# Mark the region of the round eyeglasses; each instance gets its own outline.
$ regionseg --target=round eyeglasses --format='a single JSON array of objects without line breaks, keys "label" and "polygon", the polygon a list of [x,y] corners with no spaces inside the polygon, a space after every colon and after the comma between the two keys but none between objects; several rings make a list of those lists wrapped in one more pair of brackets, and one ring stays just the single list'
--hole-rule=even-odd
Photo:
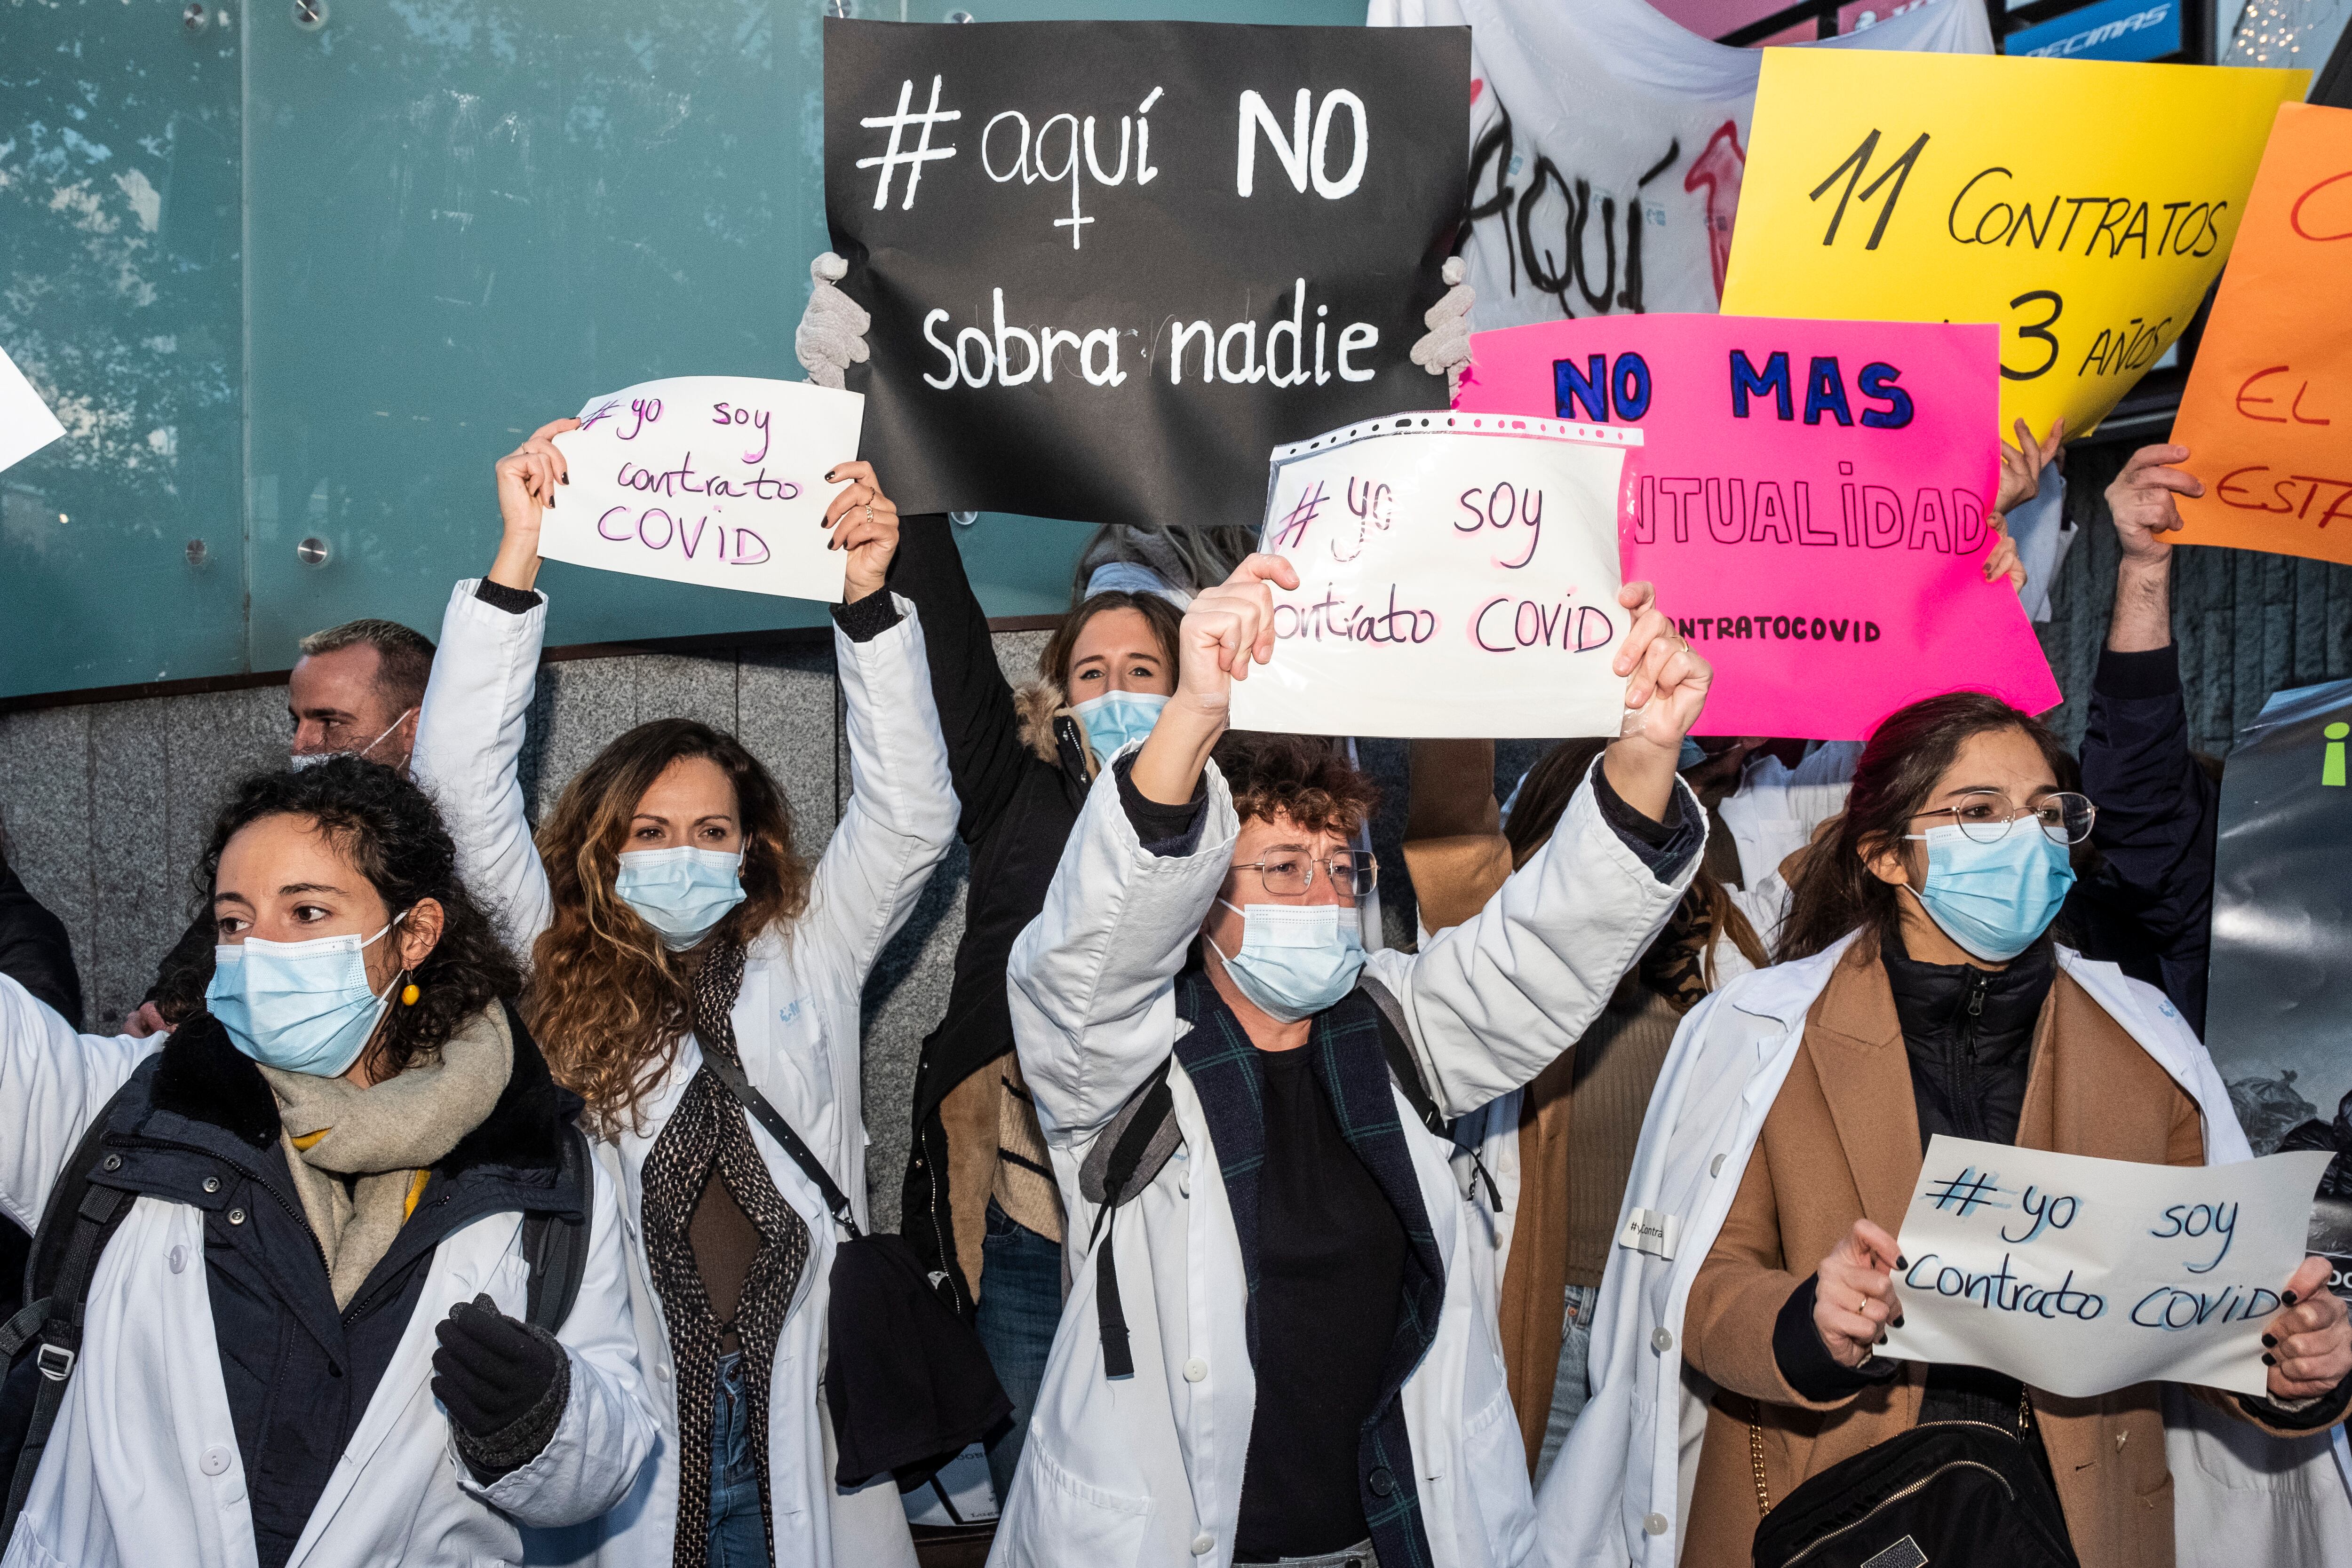
[{"label": "round eyeglasses", "polygon": [[1234,871],[1257,870],[1265,892],[1276,896],[1292,897],[1301,895],[1312,886],[1318,867],[1326,870],[1333,885],[1340,894],[1360,900],[1373,890],[1377,877],[1377,858],[1370,852],[1346,851],[1335,854],[1327,861],[1318,861],[1300,852],[1277,852],[1256,862],[1238,862]]},{"label": "round eyeglasses", "polygon": [[1950,816],[1967,837],[1979,843],[1996,842],[2006,837],[2016,822],[2033,821],[2049,840],[2063,846],[2081,843],[2090,836],[2096,813],[2093,802],[2083,794],[2061,791],[2043,796],[2032,806],[2018,812],[2005,797],[1990,793],[1965,800],[1961,804],[1916,813],[1915,817]]}]

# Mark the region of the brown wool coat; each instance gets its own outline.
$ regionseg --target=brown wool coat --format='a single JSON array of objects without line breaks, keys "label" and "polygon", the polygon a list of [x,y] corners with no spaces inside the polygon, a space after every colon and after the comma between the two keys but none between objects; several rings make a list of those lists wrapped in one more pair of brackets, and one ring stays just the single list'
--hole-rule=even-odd
[{"label": "brown wool coat", "polygon": [[[1684,1354],[1719,1390],[1711,1403],[1681,1562],[1689,1565],[1746,1565],[1759,1515],[1750,1455],[1749,1421],[1760,1424],[1767,1487],[1776,1503],[1806,1479],[1916,1424],[1925,1391],[1925,1367],[1908,1363],[1895,1380],[1834,1405],[1809,1403],[1781,1379],[1770,1345],[1778,1313],[1790,1293],[1863,1215],[1897,1233],[1923,1162],[1908,1063],[1885,971],[1874,952],[1842,962],[1807,1018],[1803,1043],[1775,1101],[1725,1225],[1692,1289],[1685,1318]],[[2019,1146],[2151,1164],[2201,1165],[2204,1146],[2198,1104],[2062,969],[2041,1017],[2017,1139]],[[2169,1568],[2174,1560],[2172,1481],[2167,1466],[2158,1385],[2146,1383],[2087,1400],[2029,1392],[2082,1568]],[[2246,1419],[2234,1396],[2214,1396],[2214,1403]]]}]

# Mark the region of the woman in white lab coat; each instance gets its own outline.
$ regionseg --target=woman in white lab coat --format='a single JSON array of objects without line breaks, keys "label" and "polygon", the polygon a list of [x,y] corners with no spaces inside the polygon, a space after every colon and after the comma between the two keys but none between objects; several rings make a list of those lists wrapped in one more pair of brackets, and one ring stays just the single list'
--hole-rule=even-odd
[{"label": "woman in white lab coat", "polygon": [[881,585],[898,535],[896,512],[864,464],[845,464],[827,525],[848,555],[846,601],[834,611],[853,789],[838,828],[814,867],[802,859],[782,790],[735,737],[688,719],[656,720],[618,737],[572,780],[534,844],[517,771],[545,622],[546,598],[534,591],[539,519],[565,482],[557,421],[498,465],[504,537],[488,575],[452,592],[413,766],[449,819],[468,881],[532,955],[529,1011],[561,1078],[583,1093],[603,1134],[600,1155],[623,1183],[639,1338],[661,1424],[659,1459],[603,1524],[602,1561],[614,1563],[779,1562],[852,1568],[914,1560],[895,1485],[837,1485],[833,1433],[823,1404],[829,1273],[838,1239],[818,1188],[704,1065],[716,1052],[730,1058],[807,1145],[866,1224],[858,999],[865,978],[952,841],[957,813],[916,616]]}]

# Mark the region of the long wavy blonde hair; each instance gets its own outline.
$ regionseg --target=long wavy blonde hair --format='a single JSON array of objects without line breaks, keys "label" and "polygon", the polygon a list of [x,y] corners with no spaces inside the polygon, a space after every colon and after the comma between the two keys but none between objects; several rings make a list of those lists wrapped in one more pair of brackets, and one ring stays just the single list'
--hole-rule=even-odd
[{"label": "long wavy blonde hair", "polygon": [[606,1134],[644,1129],[642,1103],[666,1072],[692,1021],[689,968],[614,891],[634,814],[646,791],[673,761],[701,758],[719,767],[733,785],[743,842],[740,879],[746,897],[706,939],[747,945],[770,925],[794,920],[806,909],[810,868],[795,849],[789,804],[767,770],[735,737],[695,721],[672,718],[642,725],[614,740],[570,782],[536,841],[549,877],[554,915],[536,943],[524,1014],[557,1079],[583,1096],[598,1128]]}]

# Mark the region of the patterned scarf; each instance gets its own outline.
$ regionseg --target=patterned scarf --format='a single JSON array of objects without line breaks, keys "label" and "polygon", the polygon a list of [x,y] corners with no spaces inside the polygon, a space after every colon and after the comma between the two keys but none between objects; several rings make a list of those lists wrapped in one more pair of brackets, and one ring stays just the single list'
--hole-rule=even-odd
[{"label": "patterned scarf", "polygon": [[[1392,1089],[1375,1004],[1360,989],[1314,1018],[1309,1046],[1313,1070],[1343,1135],[1395,1210],[1408,1243],[1394,1340],[1384,1365],[1381,1394],[1360,1428],[1359,1488],[1377,1559],[1383,1568],[1427,1568],[1434,1562],[1422,1515],[1400,1390],[1436,1337],[1445,1279]],[[1258,1357],[1258,1174],[1265,1162],[1264,1069],[1258,1050],[1197,966],[1179,977],[1178,1014],[1192,1026],[1177,1041],[1176,1053],[1198,1096],[1215,1147],[1243,1256],[1248,1296],[1247,1340],[1254,1364]]]},{"label": "patterned scarf", "polygon": [[[709,1071],[698,1069],[648,1155],[643,1169],[643,1228],[652,1281],[666,1317],[676,1365],[680,1471],[673,1560],[677,1568],[702,1568],[707,1563],[714,1389],[725,1327],[715,1318],[689,1237],[692,1217],[709,1180],[719,1179],[758,1231],[761,1239],[743,1282],[735,1322],[749,1406],[748,1441],[756,1461],[762,1516],[772,1558],[774,1546],[770,1480],[767,1471],[770,1376],[783,1322],[812,1249],[809,1226],[779,1193],[750,1134],[740,1106]],[[727,944],[708,954],[692,984],[693,1030],[704,1055],[739,1056],[730,1017],[745,970],[742,948]]]}]

